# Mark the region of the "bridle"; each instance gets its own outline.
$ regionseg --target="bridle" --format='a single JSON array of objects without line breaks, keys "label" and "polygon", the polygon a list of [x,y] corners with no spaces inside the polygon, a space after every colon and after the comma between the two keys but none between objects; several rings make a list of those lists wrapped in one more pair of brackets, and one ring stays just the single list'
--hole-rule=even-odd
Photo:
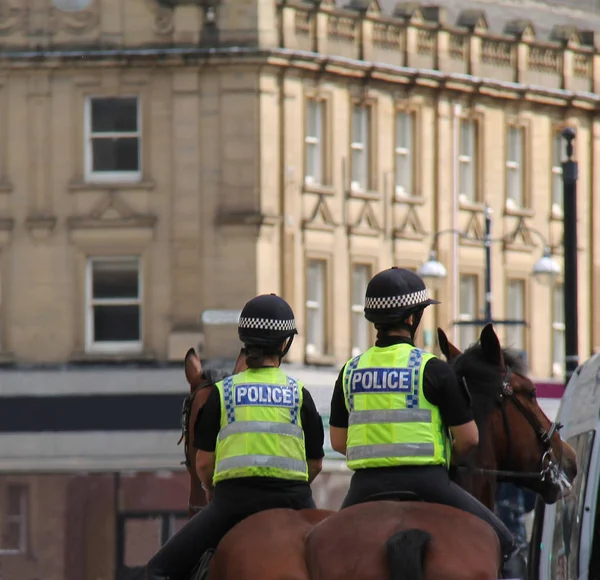
[{"label": "bridle", "polygon": [[[496,400],[502,413],[503,425],[507,435],[509,463],[512,463],[513,449],[510,425],[506,411],[507,401],[513,404],[530,425],[536,434],[543,447],[539,470],[534,472],[523,472],[478,468],[469,465],[459,466],[460,469],[466,469],[476,474],[497,476],[500,480],[523,479],[533,479],[557,485],[563,490],[567,490],[572,487],[561,467],[562,461],[562,454],[557,462],[553,456],[551,440],[554,434],[564,426],[556,421],[552,422],[548,430],[544,429],[539,420],[521,402],[515,395],[511,382],[513,372],[510,366],[506,365],[501,388]],[[469,390],[464,375],[461,379],[464,385]]]},{"label": "bridle", "polygon": [[[183,440],[184,446],[184,453],[185,459],[179,464],[184,465],[189,469],[193,469],[189,457],[190,424],[189,426],[194,400],[197,394],[204,389],[212,386],[215,384],[207,379],[194,387],[192,391],[184,399],[181,412],[181,436],[177,444],[178,446]],[[202,506],[195,506],[188,501],[188,510],[193,514],[197,513],[203,509]]]}]

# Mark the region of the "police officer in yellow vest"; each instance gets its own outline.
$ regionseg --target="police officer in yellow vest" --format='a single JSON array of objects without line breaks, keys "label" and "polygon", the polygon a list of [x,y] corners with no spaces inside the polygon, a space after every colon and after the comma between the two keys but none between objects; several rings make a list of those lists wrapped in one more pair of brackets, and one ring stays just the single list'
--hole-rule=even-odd
[{"label": "police officer in yellow vest", "polygon": [[512,534],[495,515],[467,492],[450,480],[449,471],[451,456],[464,459],[478,445],[478,430],[471,411],[469,395],[459,384],[454,372],[447,363],[414,346],[414,337],[425,307],[438,302],[429,298],[425,284],[418,275],[409,270],[395,267],[374,275],[367,287],[364,310],[366,319],[374,324],[377,331],[376,345],[346,363],[339,374],[331,401],[330,432],[332,447],[346,456],[348,467],[355,472],[341,508],[367,501],[370,496],[402,491],[416,493],[422,500],[454,506],[480,517],[492,525],[498,534],[505,559],[515,551]]},{"label": "police officer in yellow vest", "polygon": [[187,578],[203,555],[211,551],[234,525],[254,513],[273,508],[303,509],[316,507],[310,485],[322,468],[324,433],[321,418],[309,393],[300,382],[285,374],[279,367],[297,333],[293,310],[283,299],[273,294],[259,296],[249,301],[242,310],[237,333],[245,348],[247,370],[218,382],[198,415],[194,431],[194,441],[197,448],[196,467],[206,493],[209,504],[191,519],[149,562],[146,569],[146,578],[152,580],[182,580]]}]

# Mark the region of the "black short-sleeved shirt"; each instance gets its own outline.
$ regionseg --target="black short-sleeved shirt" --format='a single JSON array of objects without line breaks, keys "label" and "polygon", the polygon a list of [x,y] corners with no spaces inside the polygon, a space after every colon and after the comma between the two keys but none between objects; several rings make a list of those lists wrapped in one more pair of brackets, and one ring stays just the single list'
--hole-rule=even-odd
[{"label": "black short-sleeved shirt", "polygon": [[[460,426],[473,420],[473,416],[468,395],[460,386],[453,370],[447,363],[434,357],[426,363],[423,373],[423,387],[424,395],[429,403],[438,407],[442,420],[447,427]],[[348,428],[349,413],[346,407],[343,386],[343,367],[336,381],[331,403],[330,418],[330,426],[341,428]],[[393,336],[388,336],[377,341],[376,346],[385,347],[397,344],[413,344],[407,337]]]},{"label": "black short-sleeved shirt", "polygon": [[[214,388],[203,407],[199,410],[194,428],[194,442],[197,449],[207,452],[214,452],[220,428],[221,414],[221,403],[218,389]],[[317,460],[324,457],[324,430],[321,417],[308,390],[303,388],[303,402],[301,410],[301,420],[305,438],[306,460]],[[228,480],[219,483],[219,487],[235,488],[247,490],[249,488],[271,488],[279,490],[288,489],[292,493],[303,493],[303,489],[309,485],[305,482],[290,481],[269,477],[247,477]]]}]

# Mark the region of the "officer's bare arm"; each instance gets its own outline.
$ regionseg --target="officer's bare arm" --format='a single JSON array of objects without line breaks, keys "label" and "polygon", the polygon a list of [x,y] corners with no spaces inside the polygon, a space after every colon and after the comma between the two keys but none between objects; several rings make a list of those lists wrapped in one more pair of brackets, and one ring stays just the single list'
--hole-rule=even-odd
[{"label": "officer's bare arm", "polygon": [[332,448],[343,455],[346,455],[347,433],[348,430],[346,428],[342,428],[330,426],[330,436]]},{"label": "officer's bare arm", "polygon": [[307,461],[308,467],[308,471],[309,483],[312,483],[317,476],[322,470],[322,459],[310,459]]},{"label": "officer's bare arm", "polygon": [[449,429],[453,437],[453,460],[466,459],[477,446],[479,442],[479,433],[475,421],[471,421],[462,425],[450,427]]},{"label": "officer's bare arm", "polygon": [[212,493],[213,485],[213,478],[215,466],[215,453],[197,450],[196,457],[196,471],[204,489],[207,494],[207,499],[210,499],[210,494]]}]

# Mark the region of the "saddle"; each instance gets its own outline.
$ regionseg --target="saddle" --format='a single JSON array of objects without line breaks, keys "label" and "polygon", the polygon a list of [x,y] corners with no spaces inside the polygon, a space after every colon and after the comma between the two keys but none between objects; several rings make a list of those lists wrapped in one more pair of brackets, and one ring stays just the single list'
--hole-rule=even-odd
[{"label": "saddle", "polygon": [[188,580],[208,580],[208,574],[210,561],[215,551],[214,549],[210,549],[206,551],[189,577]]},{"label": "saddle", "polygon": [[389,492],[385,492],[368,495],[356,504],[377,501],[400,501],[420,502],[424,501],[417,493],[406,491],[393,491]]}]

